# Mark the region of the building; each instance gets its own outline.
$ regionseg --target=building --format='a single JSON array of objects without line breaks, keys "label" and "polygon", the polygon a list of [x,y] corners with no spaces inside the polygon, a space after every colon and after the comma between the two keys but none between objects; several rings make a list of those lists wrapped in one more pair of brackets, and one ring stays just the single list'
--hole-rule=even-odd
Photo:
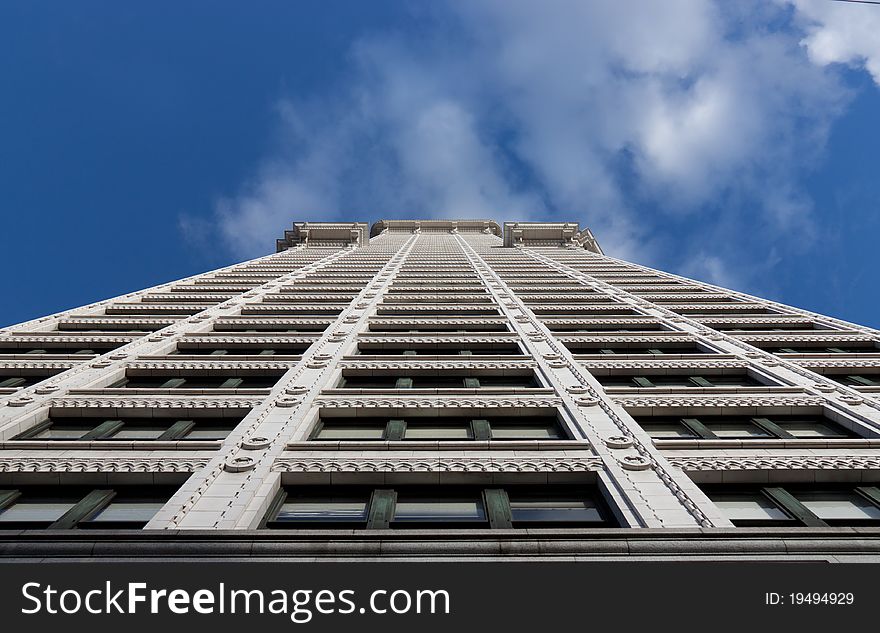
[{"label": "building", "polygon": [[638,558],[643,556],[875,559],[880,543],[880,331],[605,256],[591,232],[571,223],[504,223],[485,220],[386,220],[368,224],[295,223],[277,243],[277,253],[0,330],[0,529],[0,554],[7,557],[222,556],[287,558],[528,557]]}]

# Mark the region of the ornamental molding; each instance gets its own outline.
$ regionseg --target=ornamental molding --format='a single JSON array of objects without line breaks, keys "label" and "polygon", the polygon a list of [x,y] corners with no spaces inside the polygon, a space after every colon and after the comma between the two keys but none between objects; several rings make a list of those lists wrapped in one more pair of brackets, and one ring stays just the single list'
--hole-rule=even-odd
[{"label": "ornamental molding", "polygon": [[70,397],[49,400],[47,404],[53,408],[76,409],[187,409],[251,409],[261,404],[266,399],[261,397],[249,398],[215,398],[200,396],[189,396],[173,398],[157,398],[153,397],[135,398],[89,397]]},{"label": "ornamental molding", "polygon": [[602,460],[598,457],[571,458],[446,458],[417,458],[347,459],[341,458],[321,459],[299,458],[277,458],[271,467],[273,472],[395,472],[497,472],[501,473],[584,472],[599,471],[603,469]]},{"label": "ornamental molding", "polygon": [[557,408],[562,406],[562,399],[554,397],[500,396],[488,398],[478,396],[438,397],[385,397],[365,396],[353,397],[319,397],[314,401],[317,406],[323,408],[401,408],[424,409],[465,408]]},{"label": "ornamental molding", "polygon": [[[409,335],[405,336],[393,335],[387,336],[363,335],[358,338],[360,343],[378,344],[391,343],[397,344],[448,343],[458,343],[462,344],[477,343],[511,343],[519,340],[518,334],[514,333],[505,334],[501,333],[489,335],[476,333],[476,335],[466,334],[452,336],[446,335],[425,335],[419,336]],[[375,353],[381,353],[380,349]]]},{"label": "ornamental molding", "polygon": [[[306,336],[264,336],[249,334],[245,335],[237,336],[230,335],[226,336],[185,336],[179,339],[179,343],[187,345],[194,344],[205,345],[228,344],[311,344],[320,339],[319,335],[310,337]],[[184,350],[179,353],[184,353]]]},{"label": "ornamental molding", "polygon": [[311,301],[350,301],[353,297],[348,294],[314,294],[310,293],[306,294],[292,293],[271,293],[264,296],[265,301],[280,302]]},{"label": "ornamental molding", "polygon": [[719,360],[702,359],[698,360],[584,360],[578,361],[582,366],[588,369],[619,369],[623,370],[634,369],[652,370],[657,369],[747,369],[749,364],[741,360]]},{"label": "ornamental molding", "polygon": [[98,315],[94,316],[89,316],[70,317],[62,319],[58,322],[63,325],[87,325],[91,326],[100,325],[171,325],[186,317],[174,318],[178,315],[171,315],[148,317],[116,318]]},{"label": "ornamental molding", "polygon": [[[75,361],[54,361],[6,360],[0,362],[0,369],[5,370],[19,370],[23,369],[32,370],[44,370],[49,369],[66,370],[81,364]],[[87,361],[92,359],[87,356],[82,360]],[[63,353],[62,350],[57,353]]]},{"label": "ornamental molding", "polygon": [[374,325],[407,325],[411,326],[426,325],[458,325],[489,324],[507,324],[507,319],[499,317],[486,317],[452,318],[443,317],[433,318],[403,318],[387,319],[374,317],[370,319],[370,323]]},{"label": "ornamental molding", "polygon": [[[609,343],[613,344],[622,343],[642,343],[646,344],[655,343],[693,343],[698,342],[699,338],[683,331],[680,335],[673,335],[667,334],[661,335],[643,334],[622,334],[582,333],[559,335],[555,337],[558,341],[575,343],[579,342],[600,343]],[[572,352],[578,353],[577,349]]]},{"label": "ornamental molding", "polygon": [[[125,344],[139,339],[140,337],[133,335],[114,335],[102,334],[97,336],[93,335],[78,334],[70,336],[48,335],[31,335],[11,334],[13,335],[1,337],[4,345],[11,343],[120,343]],[[65,349],[62,346],[59,350]]]},{"label": "ornamental molding", "polygon": [[194,293],[190,294],[180,293],[158,293],[154,294],[146,295],[141,300],[151,306],[155,301],[159,305],[164,305],[160,302],[165,301],[176,305],[176,301],[194,301],[198,302],[205,301],[209,301],[213,304],[216,300],[219,303],[237,296],[237,294],[229,293],[225,295],[221,295],[214,293]]},{"label": "ornamental molding", "polygon": [[384,313],[417,311],[420,312],[441,312],[476,311],[490,309],[495,309],[492,304],[481,305],[477,304],[471,307],[453,304],[410,305],[404,305],[382,305],[378,308]]},{"label": "ornamental molding", "polygon": [[685,471],[772,470],[875,470],[880,469],[880,457],[854,456],[795,456],[763,457],[740,457],[730,456],[708,457],[671,456],[666,457],[672,465]]},{"label": "ornamental molding", "polygon": [[[317,307],[324,310],[336,310],[341,311],[347,308],[348,304],[343,305],[333,304],[322,304],[321,306],[307,305],[296,305],[280,304],[262,303],[260,304],[246,304],[242,309],[242,314],[269,312],[273,313],[278,312],[286,312],[294,315],[299,312],[307,312],[313,310]],[[326,315],[330,317],[334,315]]]},{"label": "ornamental molding", "polygon": [[210,371],[214,370],[235,371],[287,370],[295,366],[298,361],[204,361],[189,360],[173,361],[149,361],[141,360],[124,364],[127,369],[154,371],[159,370],[176,371],[180,370],[195,371]]},{"label": "ornamental molding", "polygon": [[[733,303],[721,302],[714,302],[709,304],[699,304],[695,305],[691,303],[671,304],[664,304],[660,307],[674,312],[680,311],[704,310],[707,312],[726,310],[735,311],[746,311],[758,309],[767,309],[766,304],[753,302],[737,302]],[[765,313],[760,316],[772,316]],[[692,316],[685,314],[684,316]]]},{"label": "ornamental molding", "polygon": [[810,318],[799,316],[783,316],[775,317],[764,315],[759,315],[752,317],[743,316],[739,317],[701,317],[689,314],[686,318],[690,319],[702,325],[728,325],[747,324],[751,325],[758,324],[773,325],[796,324],[808,324],[814,322]]},{"label": "ornamental molding", "polygon": [[810,370],[814,369],[831,368],[876,368],[880,367],[880,358],[872,359],[860,359],[856,358],[844,359],[785,359],[789,362]]},{"label": "ornamental molding", "polygon": [[583,318],[575,319],[553,318],[545,318],[540,315],[535,315],[540,319],[542,323],[550,325],[570,325],[574,326],[581,325],[634,325],[659,324],[663,322],[660,319],[647,315],[641,318],[631,317],[617,317],[611,316],[599,318]]},{"label": "ornamental molding", "polygon": [[135,458],[116,457],[108,458],[87,457],[77,458],[42,457],[27,457],[25,458],[0,458],[0,472],[9,473],[66,473],[70,472],[125,473],[165,473],[174,472],[189,473],[204,468],[208,463],[208,458],[185,458],[169,457]]},{"label": "ornamental molding", "polygon": [[726,334],[734,337],[739,341],[746,343],[768,342],[772,343],[827,342],[870,342],[876,339],[870,335],[860,332],[834,332],[822,333],[811,331],[800,333],[793,331],[784,333],[762,334],[739,332],[731,332]]},{"label": "ornamental molding", "polygon": [[329,317],[324,319],[314,318],[280,317],[247,318],[233,317],[223,317],[217,319],[216,324],[221,325],[324,325],[329,325],[337,321],[336,317]]},{"label": "ornamental molding", "polygon": [[519,370],[534,369],[537,364],[531,360],[496,360],[440,360],[432,361],[426,360],[376,361],[354,360],[342,360],[337,364],[341,369],[360,370],[490,370]]},{"label": "ornamental molding", "polygon": [[202,303],[198,304],[192,304],[174,303],[166,304],[155,302],[146,302],[144,303],[114,303],[107,307],[107,314],[115,313],[130,312],[148,312],[161,310],[186,311],[199,312],[215,306]]},{"label": "ornamental molding", "polygon": [[650,395],[612,396],[612,400],[618,405],[624,408],[677,407],[687,408],[694,407],[822,407],[827,403],[824,398],[816,396],[776,395],[729,395],[723,396],[701,395],[669,395],[657,394]]},{"label": "ornamental molding", "polygon": [[733,299],[732,295],[724,293],[701,293],[697,294],[681,293],[670,293],[666,294],[643,294],[638,297],[650,302],[663,301],[687,301],[699,304],[705,303],[709,304]]}]

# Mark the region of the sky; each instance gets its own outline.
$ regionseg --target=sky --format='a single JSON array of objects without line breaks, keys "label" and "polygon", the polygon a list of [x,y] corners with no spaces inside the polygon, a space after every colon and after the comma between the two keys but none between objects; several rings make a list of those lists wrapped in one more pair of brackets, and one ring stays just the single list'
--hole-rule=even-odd
[{"label": "sky", "polygon": [[575,221],[591,228],[607,254],[879,328],[878,242],[880,215],[880,6],[828,0],[618,0],[316,1],[243,3],[215,2],[6,1],[0,6],[0,289],[0,327],[270,253],[276,239],[294,221],[374,221],[381,218],[483,217],[504,220]]}]

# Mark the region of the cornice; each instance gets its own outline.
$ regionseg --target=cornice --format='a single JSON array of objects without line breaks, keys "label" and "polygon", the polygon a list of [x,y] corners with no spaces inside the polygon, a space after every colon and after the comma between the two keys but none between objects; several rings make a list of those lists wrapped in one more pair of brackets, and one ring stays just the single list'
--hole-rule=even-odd
[{"label": "cornice", "polygon": [[394,396],[388,397],[364,395],[350,396],[321,396],[314,401],[317,406],[323,408],[367,408],[371,409],[382,408],[403,409],[408,408],[419,409],[472,408],[476,409],[491,408],[559,408],[562,404],[561,398],[553,396],[497,395],[488,397],[475,395],[437,396]]},{"label": "cornice", "polygon": [[368,472],[373,473],[390,472],[395,473],[418,472],[464,472],[531,473],[584,472],[599,471],[603,469],[600,457],[560,458],[542,458],[537,456],[526,458],[444,458],[381,458],[377,459],[299,458],[283,457],[276,459],[272,466],[272,472]]},{"label": "cornice", "polygon": [[784,470],[880,470],[880,456],[830,456],[800,455],[767,457],[751,456],[718,456],[714,457],[704,456],[686,456],[672,455],[667,458],[673,465],[685,471],[713,471]]},{"label": "cornice", "polygon": [[127,457],[120,455],[111,457],[28,457],[0,458],[0,472],[7,473],[68,473],[72,472],[121,473],[190,473],[205,467],[209,461],[207,457]]},{"label": "cornice", "polygon": [[823,407],[827,401],[822,397],[816,396],[781,394],[764,394],[722,395],[700,394],[689,395],[669,394],[651,394],[649,395],[615,395],[611,397],[615,403],[627,409],[634,408],[648,408],[679,407],[683,408],[700,407],[706,408],[714,407]]}]

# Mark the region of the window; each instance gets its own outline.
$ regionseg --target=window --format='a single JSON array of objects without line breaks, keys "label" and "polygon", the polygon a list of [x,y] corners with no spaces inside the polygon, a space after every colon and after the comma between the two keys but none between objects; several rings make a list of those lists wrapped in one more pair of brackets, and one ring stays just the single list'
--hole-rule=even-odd
[{"label": "window", "polygon": [[358,350],[361,355],[400,355],[405,356],[440,355],[449,356],[508,355],[521,355],[521,351],[517,346],[493,347],[466,347],[422,346],[411,345],[407,347],[362,346]]},{"label": "window", "polygon": [[267,513],[264,523],[265,527],[276,529],[324,529],[328,528],[357,529],[406,529],[439,528],[494,529],[560,527],[607,527],[616,525],[609,508],[595,486],[564,484],[537,487],[511,484],[503,487],[461,486],[403,486],[376,488],[361,486],[288,486],[279,492]]},{"label": "window", "polygon": [[463,417],[416,418],[404,419],[367,418],[324,418],[319,421],[309,439],[323,441],[394,441],[398,440],[421,441],[496,440],[500,441],[565,439],[566,435],[555,415],[544,416],[474,419]]},{"label": "window", "polygon": [[187,347],[180,345],[172,354],[204,356],[202,355],[215,356],[262,356],[285,355],[300,355],[308,349],[309,345],[263,347],[259,346],[224,348],[200,347]]},{"label": "window", "polygon": [[763,384],[747,374],[707,374],[703,375],[645,375],[641,376],[623,375],[601,375],[595,377],[603,386],[616,387],[711,387],[734,386],[759,386]]},{"label": "window", "polygon": [[130,388],[173,389],[179,388],[194,389],[226,389],[249,388],[271,388],[281,376],[279,374],[272,376],[247,376],[243,377],[211,376],[167,377],[133,376],[124,378],[110,385],[113,388]]},{"label": "window", "polygon": [[188,419],[166,418],[134,418],[116,419],[94,418],[71,418],[53,417],[42,422],[13,438],[15,440],[79,440],[90,441],[113,440],[161,440],[165,441],[178,440],[223,440],[239,422],[241,418],[194,418]]},{"label": "window", "polygon": [[655,347],[619,347],[615,346],[599,347],[589,347],[581,345],[575,342],[568,341],[564,342],[567,348],[575,354],[629,355],[678,355],[701,354],[710,353],[705,349],[697,346]]},{"label": "window", "polygon": [[636,422],[654,439],[736,439],[740,440],[759,439],[804,439],[815,438],[838,439],[859,437],[857,434],[831,420],[818,415],[784,416],[774,415],[752,417],[746,416],[657,417],[635,417]]},{"label": "window", "polygon": [[857,387],[863,387],[880,386],[880,374],[853,374],[849,375],[839,374],[826,374],[826,377],[842,384]]},{"label": "window", "polygon": [[706,494],[730,520],[736,526],[806,526],[811,527],[880,525],[880,488],[873,486],[789,484],[783,487],[742,486],[738,487],[707,487]]},{"label": "window", "polygon": [[836,439],[859,437],[856,433],[831,420],[818,415],[784,416],[777,415],[753,416],[635,417],[636,421],[641,425],[650,436],[656,439],[805,439],[815,438]]},{"label": "window", "polygon": [[491,376],[481,374],[477,376],[456,376],[452,375],[428,376],[407,376],[385,375],[361,376],[344,376],[338,384],[338,388],[364,389],[424,389],[431,388],[450,389],[496,387],[512,387],[531,388],[539,386],[534,375]]},{"label": "window", "polygon": [[24,486],[8,489],[0,489],[0,529],[82,529],[93,528],[116,529],[141,529],[152,518],[174,493],[177,487],[144,485],[132,486],[121,485],[105,488],[89,488],[78,486]]}]

